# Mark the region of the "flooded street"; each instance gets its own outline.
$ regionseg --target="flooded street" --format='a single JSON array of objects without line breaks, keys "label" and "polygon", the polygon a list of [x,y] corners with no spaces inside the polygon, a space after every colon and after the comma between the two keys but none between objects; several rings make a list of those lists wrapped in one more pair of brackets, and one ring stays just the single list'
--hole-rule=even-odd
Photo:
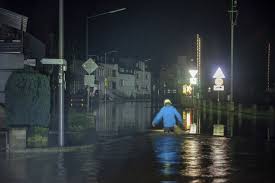
[{"label": "flooded street", "polygon": [[218,118],[213,114],[213,119],[210,123],[211,115],[196,111],[193,122],[197,124],[196,134],[186,134],[182,135],[170,134],[164,134],[160,131],[150,130],[151,120],[151,104],[139,102],[115,104],[110,102],[106,107],[108,112],[105,119],[104,105],[100,105],[94,112],[96,116],[96,128],[93,135],[82,137],[95,139],[86,139],[86,144],[95,144],[92,147],[74,152],[50,153],[0,154],[0,183],[31,182],[58,182],[62,183],[85,182],[101,183],[114,182],[129,182],[144,183],[161,182],[165,183],[172,182],[238,182],[275,182],[274,172],[275,168],[274,151],[274,142],[268,142],[266,136],[266,129],[270,129],[270,133],[274,134],[274,121],[259,119],[242,119],[235,117],[234,121],[227,120],[227,116],[221,116],[220,124],[225,124],[225,137],[212,136],[213,125]]}]

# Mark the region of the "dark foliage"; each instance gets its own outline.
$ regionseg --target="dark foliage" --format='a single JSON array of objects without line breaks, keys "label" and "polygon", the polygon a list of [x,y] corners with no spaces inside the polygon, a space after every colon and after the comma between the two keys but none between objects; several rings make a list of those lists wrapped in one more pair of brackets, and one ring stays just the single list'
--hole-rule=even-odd
[{"label": "dark foliage", "polygon": [[16,72],[12,74],[8,80],[6,87],[6,103],[7,119],[6,121],[8,126],[16,126],[20,125],[25,126],[25,125],[30,126],[42,126],[46,127],[49,125],[50,109],[50,88],[49,79],[44,75],[38,73],[32,72],[20,71],[22,72]]}]

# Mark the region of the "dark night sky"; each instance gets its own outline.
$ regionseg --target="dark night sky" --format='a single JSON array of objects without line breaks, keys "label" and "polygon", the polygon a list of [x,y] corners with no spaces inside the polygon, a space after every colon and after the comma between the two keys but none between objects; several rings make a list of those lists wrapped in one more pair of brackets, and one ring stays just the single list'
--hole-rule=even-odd
[{"label": "dark night sky", "polygon": [[[99,17],[89,22],[90,37],[89,42],[90,47],[89,54],[101,54],[105,51],[114,49],[119,50],[119,55],[124,56],[137,56],[143,58],[152,58],[155,64],[174,62],[177,55],[185,55],[192,56],[194,47],[195,36],[198,32],[202,38],[202,60],[205,72],[205,77],[210,78],[218,64],[225,70],[225,73],[228,77],[230,62],[230,31],[229,16],[227,12],[229,8],[230,0],[179,0],[163,1],[157,0],[153,1],[143,0],[123,0],[119,1],[111,0],[84,0],[72,1],[64,0],[65,6],[65,46],[67,55],[71,53],[71,47],[78,48],[80,56],[84,56],[85,50],[85,17],[111,10],[119,8],[126,7],[126,11],[111,15]],[[274,71],[275,39],[274,35],[275,29],[275,6],[273,0],[250,1],[244,0],[238,2],[239,13],[235,41],[235,83],[239,88],[244,93],[258,89],[263,90],[265,85],[266,57],[266,46],[268,41],[271,41],[273,69]],[[43,41],[47,42],[47,35],[51,32],[57,32],[58,18],[58,0],[1,0],[0,6],[5,8],[25,15],[29,17],[29,24],[28,31]],[[273,72],[273,82],[275,75]]]}]

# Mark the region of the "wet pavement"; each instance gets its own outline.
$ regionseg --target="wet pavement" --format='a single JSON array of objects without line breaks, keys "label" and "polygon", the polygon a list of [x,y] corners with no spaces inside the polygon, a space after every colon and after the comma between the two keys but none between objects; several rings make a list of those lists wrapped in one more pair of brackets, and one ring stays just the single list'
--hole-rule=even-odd
[{"label": "wet pavement", "polygon": [[275,168],[274,152],[275,150],[273,142],[268,142],[266,138],[266,129],[269,128],[273,134],[274,130],[274,121],[270,120],[257,119],[256,121],[249,119],[242,119],[241,124],[237,117],[232,123],[227,121],[227,117],[221,117],[225,125],[225,137],[218,137],[212,136],[211,127],[214,122],[209,122],[208,115],[205,119],[198,117],[194,118],[200,128],[199,133],[193,135],[187,134],[183,135],[167,134],[157,131],[148,130],[151,120],[150,113],[151,109],[148,103],[129,103],[125,104],[121,104],[128,113],[122,113],[118,107],[110,105],[109,120],[104,121],[104,114],[97,117],[105,122],[97,125],[94,137],[97,140],[90,141],[94,147],[79,151],[62,153],[52,153],[0,154],[0,183],[9,183],[20,182],[24,183],[39,182],[57,182],[61,183],[86,182],[97,182],[101,183],[114,182],[127,182],[146,183],[161,182],[165,183],[172,182],[265,182],[275,182],[274,172]]}]

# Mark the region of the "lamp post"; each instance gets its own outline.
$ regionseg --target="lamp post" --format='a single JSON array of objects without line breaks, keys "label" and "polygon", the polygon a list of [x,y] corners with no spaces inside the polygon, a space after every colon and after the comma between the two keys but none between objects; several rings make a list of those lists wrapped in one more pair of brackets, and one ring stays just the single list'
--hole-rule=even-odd
[{"label": "lamp post", "polygon": [[88,48],[89,46],[88,44],[89,40],[88,42],[89,36],[88,23],[90,19],[93,19],[97,17],[105,15],[112,14],[126,10],[126,8],[122,8],[118,9],[106,12],[91,16],[87,16],[86,19],[86,58],[87,60],[89,55],[88,52]]},{"label": "lamp post", "polygon": [[[62,147],[64,146],[64,65],[59,65],[58,82],[58,89],[59,97],[58,101],[59,105],[59,146]],[[59,58],[62,59],[64,58],[64,16],[64,0],[59,0]]]}]

